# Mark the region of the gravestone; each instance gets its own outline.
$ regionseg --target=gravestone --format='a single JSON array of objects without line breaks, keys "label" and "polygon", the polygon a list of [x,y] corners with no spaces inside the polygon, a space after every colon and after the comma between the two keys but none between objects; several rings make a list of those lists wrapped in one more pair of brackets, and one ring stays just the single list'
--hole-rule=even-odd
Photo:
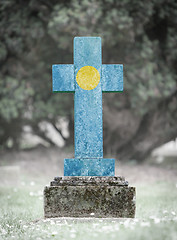
[{"label": "gravestone", "polygon": [[45,217],[135,217],[135,187],[128,187],[128,182],[122,177],[115,177],[115,159],[111,159],[103,158],[103,137],[102,114],[102,92],[119,92],[123,91],[123,65],[119,64],[102,64],[101,43],[101,38],[97,37],[74,37],[74,64],[67,64],[53,65],[52,69],[53,87],[53,92],[74,92],[74,118],[75,152],[75,158],[64,160],[64,177],[55,177],[50,186],[46,186],[44,190],[44,211]]}]

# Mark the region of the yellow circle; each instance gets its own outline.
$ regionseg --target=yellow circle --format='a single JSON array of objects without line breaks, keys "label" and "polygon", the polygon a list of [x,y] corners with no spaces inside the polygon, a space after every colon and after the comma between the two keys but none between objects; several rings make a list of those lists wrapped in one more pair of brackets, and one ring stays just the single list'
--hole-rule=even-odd
[{"label": "yellow circle", "polygon": [[81,68],[78,72],[76,76],[76,80],[78,84],[82,89],[87,90],[91,90],[95,88],[98,84],[100,80],[100,75],[97,69],[91,66],[85,66]]}]

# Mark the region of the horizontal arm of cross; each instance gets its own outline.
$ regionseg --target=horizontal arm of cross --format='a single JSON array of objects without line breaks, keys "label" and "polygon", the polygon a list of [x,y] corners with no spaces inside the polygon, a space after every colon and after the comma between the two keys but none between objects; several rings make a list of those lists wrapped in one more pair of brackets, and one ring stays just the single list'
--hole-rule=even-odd
[{"label": "horizontal arm of cross", "polygon": [[121,64],[103,64],[102,67],[102,91],[105,92],[119,92],[123,91],[123,65]]},{"label": "horizontal arm of cross", "polygon": [[72,64],[55,64],[57,65],[52,65],[52,70],[53,88],[53,92],[73,92],[75,91],[74,76],[74,65]]}]

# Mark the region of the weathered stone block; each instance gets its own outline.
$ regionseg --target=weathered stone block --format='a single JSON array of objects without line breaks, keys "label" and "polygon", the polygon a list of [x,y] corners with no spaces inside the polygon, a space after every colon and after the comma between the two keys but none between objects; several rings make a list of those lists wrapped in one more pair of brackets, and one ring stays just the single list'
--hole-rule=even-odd
[{"label": "weathered stone block", "polygon": [[44,190],[44,211],[45,217],[104,217],[102,218],[113,217],[117,218],[121,217],[128,218],[133,218],[135,215],[135,187],[128,187],[128,182],[122,177],[58,177],[53,180],[50,186],[46,186]]}]

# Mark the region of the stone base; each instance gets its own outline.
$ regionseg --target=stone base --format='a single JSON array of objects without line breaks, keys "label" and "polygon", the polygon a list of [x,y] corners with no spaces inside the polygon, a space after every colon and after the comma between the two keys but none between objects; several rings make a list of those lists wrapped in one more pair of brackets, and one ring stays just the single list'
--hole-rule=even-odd
[{"label": "stone base", "polygon": [[64,162],[64,176],[115,176],[115,159],[96,158],[89,159],[79,159],[75,158],[77,159],[65,159]]},{"label": "stone base", "polygon": [[123,218],[133,218],[135,215],[135,187],[128,187],[128,182],[122,177],[57,177],[51,182],[50,186],[46,186],[44,190],[44,213],[45,217],[49,218],[60,217],[82,217]]}]

